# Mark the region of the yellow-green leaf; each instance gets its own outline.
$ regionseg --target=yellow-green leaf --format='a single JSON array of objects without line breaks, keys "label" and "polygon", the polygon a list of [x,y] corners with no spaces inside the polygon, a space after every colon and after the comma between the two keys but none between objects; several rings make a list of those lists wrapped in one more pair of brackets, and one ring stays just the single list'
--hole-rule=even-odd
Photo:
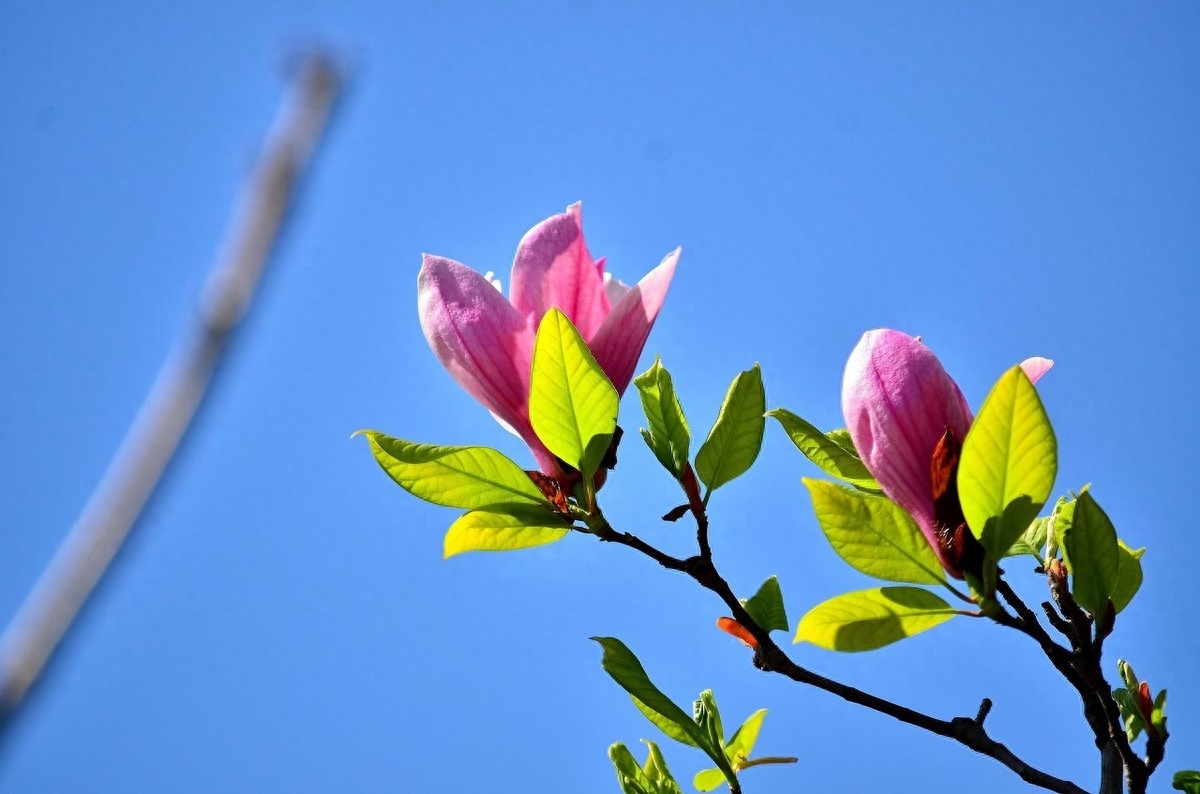
[{"label": "yellow-green leaf", "polygon": [[774,409],[766,413],[778,421],[799,451],[813,463],[830,475],[857,487],[878,491],[879,485],[858,456],[836,441],[837,435],[824,433],[801,417],[785,409]]},{"label": "yellow-green leaf", "polygon": [[695,463],[696,473],[710,492],[746,472],[759,455],[765,428],[766,399],[759,364],[751,369],[743,372],[735,378],[726,395],[717,419],[697,454]]},{"label": "yellow-green leaf", "polygon": [[474,510],[458,518],[448,530],[444,540],[444,558],[471,551],[509,551],[545,545],[563,538],[570,530],[569,526],[559,515],[548,509],[526,508],[512,506],[502,511]]},{"label": "yellow-green leaf", "polygon": [[929,542],[906,511],[886,498],[839,486],[829,482],[804,478],[803,482],[809,490],[820,527],[833,548],[851,566],[864,573],[883,580],[920,584],[946,584],[946,579],[941,566]]},{"label": "yellow-green leaf", "polygon": [[634,379],[649,426],[648,430],[643,430],[642,435],[662,466],[679,480],[689,459],[690,432],[669,372],[657,356],[651,368]]},{"label": "yellow-green leaf", "polygon": [[828,650],[851,652],[876,649],[924,631],[948,620],[958,612],[937,595],[923,589],[910,587],[885,587],[848,593],[833,598],[815,607],[801,619],[795,642],[806,641]]},{"label": "yellow-green leaf", "polygon": [[410,442],[373,431],[360,431],[367,439],[373,456],[386,473],[398,484],[415,496],[439,505],[467,509],[503,504],[544,505],[548,502],[522,469],[500,452],[486,447],[468,446],[439,446]]},{"label": "yellow-green leaf", "polygon": [[1054,432],[1035,388],[1020,367],[1012,367],[993,387],[964,441],[957,480],[960,499],[969,527],[993,560],[999,560],[1030,525],[1050,495],[1057,469],[1057,447]]},{"label": "yellow-green leaf", "polygon": [[1115,590],[1121,565],[1121,552],[1115,529],[1108,517],[1088,490],[1083,490],[1076,499],[1071,522],[1062,539],[1062,550],[1072,581],[1071,592],[1077,602],[1095,616],[1102,615],[1108,600]]},{"label": "yellow-green leaf", "polygon": [[1142,566],[1140,560],[1147,549],[1144,547],[1134,550],[1118,539],[1120,554],[1120,560],[1117,580],[1112,592],[1111,597],[1116,613],[1121,612],[1130,602],[1142,584],[1143,578]]},{"label": "yellow-green leaf", "polygon": [[619,396],[570,320],[558,308],[553,308],[542,318],[535,341],[532,362],[529,411],[531,424],[538,437],[551,453],[589,477],[595,472],[608,449],[617,421]]}]

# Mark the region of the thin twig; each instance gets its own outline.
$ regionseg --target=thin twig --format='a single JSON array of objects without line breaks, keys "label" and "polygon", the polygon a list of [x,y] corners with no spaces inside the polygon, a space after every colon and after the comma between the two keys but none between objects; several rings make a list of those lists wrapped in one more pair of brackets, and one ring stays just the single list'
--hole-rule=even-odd
[{"label": "thin twig", "polygon": [[[1036,769],[1018,757],[1003,744],[991,738],[983,727],[981,717],[957,717],[950,720],[941,720],[815,673],[795,663],[771,638],[768,631],[755,622],[712,563],[711,554],[682,559],[668,555],[628,532],[617,532],[603,523],[595,533],[601,540],[627,546],[645,555],[669,570],[684,572],[720,598],[736,620],[750,632],[758,644],[756,659],[762,669],[778,673],[794,681],[811,686],[932,733],[949,738],[979,753],[997,760],[1031,785],[1062,794],[1086,794],[1085,790],[1072,783]],[[981,707],[980,715],[987,716]]]},{"label": "thin twig", "polygon": [[118,452],[71,530],[0,640],[0,738],[4,732],[129,534],[189,428],[234,331],[247,310],[296,197],[298,184],[321,140],[342,83],[340,71],[328,56],[317,52],[303,60],[293,87],[251,176],[225,246],[209,277],[196,323],[165,363]]}]

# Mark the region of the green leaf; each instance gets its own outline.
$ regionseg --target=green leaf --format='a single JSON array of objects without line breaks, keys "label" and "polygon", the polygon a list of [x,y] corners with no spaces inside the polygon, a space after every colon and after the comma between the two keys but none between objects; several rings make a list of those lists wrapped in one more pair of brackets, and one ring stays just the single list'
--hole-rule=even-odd
[{"label": "green leaf", "polygon": [[924,584],[946,584],[946,579],[935,552],[923,534],[905,510],[884,497],[838,486],[833,483],[805,478],[803,482],[809,490],[818,522],[827,539],[839,556],[856,569],[871,576],[890,581]]},{"label": "green leaf", "polygon": [[1165,707],[1167,695],[1167,689],[1162,689],[1158,694],[1153,702],[1151,718],[1151,722],[1161,737],[1166,734],[1166,728]]},{"label": "green leaf", "polygon": [[1120,561],[1116,583],[1110,597],[1113,602],[1115,610],[1118,614],[1128,605],[1141,586],[1143,579],[1143,572],[1140,560],[1146,550],[1145,546],[1135,550],[1131,549],[1122,541],[1118,539]]},{"label": "green leaf", "polygon": [[958,612],[936,595],[920,588],[906,587],[885,587],[848,593],[833,598],[813,608],[800,621],[796,642],[807,641],[824,649],[849,652],[873,650],[929,629],[950,619]]},{"label": "green leaf", "polygon": [[557,514],[550,510],[533,507],[522,507],[513,505],[503,510],[474,510],[460,517],[449,528],[444,540],[444,558],[471,551],[510,551],[548,544],[563,538],[570,530],[569,525]]},{"label": "green leaf", "polygon": [[1200,771],[1194,770],[1182,770],[1175,773],[1172,783],[1173,789],[1182,791],[1186,794],[1200,794]]},{"label": "green leaf", "polygon": [[532,361],[529,408],[531,425],[538,437],[550,452],[589,478],[595,472],[608,449],[617,421],[619,396],[570,320],[558,308],[553,308],[542,318],[535,340]]},{"label": "green leaf", "polygon": [[515,463],[496,450],[475,446],[438,446],[409,442],[374,431],[358,431],[366,436],[375,460],[395,482],[415,496],[438,505],[466,509],[506,504],[545,505],[547,501],[525,472]]},{"label": "green leaf", "polygon": [[826,437],[833,441],[854,457],[861,460],[861,456],[856,449],[852,439],[847,428],[837,428],[826,433]]},{"label": "green leaf", "polygon": [[669,769],[657,745],[652,741],[643,739],[642,741],[648,746],[648,757],[642,769],[651,785],[655,787],[656,794],[681,794],[681,789]]},{"label": "green leaf", "polygon": [[646,718],[666,735],[674,740],[687,745],[699,748],[700,746],[693,737],[693,733],[650,708],[635,696],[630,695],[635,706]]},{"label": "green leaf", "polygon": [[1038,517],[1031,522],[1029,526],[1007,551],[1005,555],[1007,557],[1025,554],[1031,555],[1040,562],[1043,562],[1043,548],[1045,547],[1049,529],[1050,517]]},{"label": "green leaf", "polygon": [[696,473],[711,492],[747,471],[759,454],[765,429],[765,396],[760,367],[756,364],[753,368],[739,374],[734,380],[725,398],[716,421],[696,456]]},{"label": "green leaf", "polygon": [[751,598],[741,601],[744,607],[757,624],[769,632],[776,630],[786,631],[789,627],[780,587],[776,576],[771,576],[762,584],[757,592]]},{"label": "green leaf", "polygon": [[732,786],[737,782],[736,774],[724,751],[724,731],[718,707],[711,690],[704,690],[693,704],[693,718],[695,722],[708,738],[709,743],[702,748],[716,764],[718,769]]},{"label": "green leaf", "polygon": [[991,390],[963,443],[957,480],[961,505],[969,526],[992,560],[1000,559],[1029,526],[1050,495],[1057,469],[1057,447],[1054,433],[1037,392],[1019,365],[1008,371]]},{"label": "green leaf", "polygon": [[763,720],[767,712],[767,709],[759,709],[747,718],[731,737],[725,747],[726,755],[735,770],[750,757],[759,734]]},{"label": "green leaf", "polygon": [[1127,738],[1131,742],[1135,740],[1139,734],[1145,727],[1140,711],[1137,705],[1135,693],[1125,688],[1116,688],[1113,693],[1114,699],[1118,705],[1119,709],[1126,731]]},{"label": "green leaf", "polygon": [[795,414],[785,409],[773,409],[766,414],[776,419],[802,454],[829,475],[855,486],[879,492],[879,484],[870,473],[857,454],[849,451],[853,446],[847,431],[841,430],[826,434]]},{"label": "green leaf", "polygon": [[636,656],[619,639],[608,637],[591,637],[603,647],[602,668],[640,704],[639,709],[657,714],[662,720],[675,726],[691,739],[690,743],[710,753],[719,752],[719,748],[710,748],[707,736],[690,716],[658,689],[651,681]]},{"label": "green leaf", "polygon": [[1072,579],[1072,594],[1077,602],[1095,616],[1102,615],[1108,600],[1114,591],[1118,579],[1121,560],[1120,548],[1115,530],[1110,520],[1086,489],[1076,499],[1071,523],[1061,540],[1064,559]]},{"label": "green leaf", "polygon": [[618,742],[609,747],[608,756],[615,767],[619,784],[624,794],[656,794],[649,779],[642,768],[625,745]]},{"label": "green leaf", "polygon": [[719,768],[711,768],[702,771],[696,774],[693,780],[693,787],[702,792],[709,792],[715,790],[727,782],[724,774]]},{"label": "green leaf", "polygon": [[689,458],[690,446],[690,432],[679,400],[674,389],[670,373],[661,364],[657,355],[651,368],[634,379],[650,429],[642,431],[642,435],[661,464],[677,479],[681,477]]}]

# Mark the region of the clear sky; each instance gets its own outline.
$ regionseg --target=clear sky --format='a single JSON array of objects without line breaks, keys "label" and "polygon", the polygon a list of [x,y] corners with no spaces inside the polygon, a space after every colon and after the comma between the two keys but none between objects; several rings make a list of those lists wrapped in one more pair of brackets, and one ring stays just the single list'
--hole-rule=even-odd
[{"label": "clear sky", "polygon": [[[1168,687],[1172,740],[1154,791],[1167,791],[1173,770],[1200,766],[1200,691],[1194,562],[1200,550],[1194,507],[1200,230],[1200,7],[1195,4],[432,2],[67,3],[4,1],[0,42],[0,619],[10,617],[91,492],[190,310],[281,90],[281,66],[299,44],[328,41],[353,65],[353,84],[268,285],[177,468],[0,757],[0,792],[618,791],[605,752],[610,742],[660,737],[601,670],[593,634],[621,636],[667,693],[684,703],[711,686],[729,723],[769,707],[758,750],[801,758],[800,764],[746,772],[746,791],[1024,791],[1008,770],[949,743],[752,669],[747,650],[712,626],[723,607],[684,578],[581,536],[532,551],[441,560],[442,533],[457,514],[419,502],[389,482],[351,431],[368,426],[423,442],[492,444],[528,463],[528,453],[444,374],[417,325],[415,278],[422,250],[506,275],[517,240],[534,223],[582,199],[589,245],[619,277],[635,280],[679,244],[684,256],[650,345],[673,371],[693,428],[703,436],[734,373],[760,361],[770,403],[835,428],[843,362],[863,331],[885,325],[924,336],[976,407],[1004,369],[1035,353],[1058,362],[1039,387],[1060,438],[1060,491],[1088,483],[1130,545],[1145,546],[1146,583],[1108,643],[1108,673],[1123,655],[1154,688]],[[800,663],[941,717],[973,713],[984,695],[997,702],[988,727],[1029,761],[1090,787],[1098,764],[1072,692],[1022,636],[964,618],[880,652],[845,656],[796,645]],[[871,584],[838,560],[820,535],[798,478],[817,474],[773,425],[755,470],[713,496],[713,547],[727,579],[745,595],[777,573],[792,620],[824,598]],[[603,495],[615,524],[684,555],[692,532],[657,520],[679,497],[633,431]],[[683,782],[705,764],[697,752],[662,739],[669,763]],[[621,415],[628,432],[640,425],[632,394]],[[1044,591],[1022,570],[1017,586],[1033,600]]]}]

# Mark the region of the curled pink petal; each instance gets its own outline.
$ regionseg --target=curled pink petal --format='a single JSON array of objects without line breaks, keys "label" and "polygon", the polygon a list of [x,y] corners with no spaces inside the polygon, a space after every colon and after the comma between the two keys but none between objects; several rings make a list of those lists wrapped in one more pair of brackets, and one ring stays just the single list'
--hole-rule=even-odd
[{"label": "curled pink petal", "polygon": [[455,380],[469,393],[523,437],[533,434],[528,418],[529,367],[533,336],[524,317],[483,277],[466,266],[448,259],[424,255],[418,282],[418,306],[420,322],[426,338],[435,354]]},{"label": "curled pink petal", "polygon": [[[563,310],[590,345],[600,365],[621,393],[628,385],[649,332],[665,298],[678,255],[676,251],[632,289],[604,274],[604,260],[593,261],[583,240],[580,204],[535,226],[520,242],[512,273],[512,304],[488,280],[461,264],[441,257],[425,256],[418,281],[418,302],[421,325],[429,344],[451,375],[504,425],[525,440],[543,472],[568,485],[579,473],[566,471],[535,435],[529,420],[528,406],[533,342],[542,317],[552,306]],[[608,295],[620,296],[615,310]]]},{"label": "curled pink petal", "polygon": [[623,394],[632,379],[637,363],[650,331],[665,300],[681,252],[678,248],[667,256],[633,288],[627,291],[592,338],[585,337],[597,361],[608,376],[619,394]]},{"label": "curled pink petal", "polygon": [[561,309],[586,339],[596,333],[610,309],[601,274],[587,250],[583,235],[580,204],[574,204],[566,212],[547,219],[530,230],[520,242],[512,269],[511,286],[512,305],[523,315],[541,318],[552,306]]},{"label": "curled pink petal", "polygon": [[1036,384],[1041,377],[1052,368],[1054,362],[1050,359],[1042,357],[1032,357],[1027,359],[1020,364],[1021,368],[1032,383]]},{"label": "curled pink petal", "polygon": [[932,455],[943,435],[950,429],[961,442],[973,420],[958,386],[948,375],[935,355],[920,341],[898,331],[884,329],[867,332],[849,357],[843,383],[842,406],[851,437],[865,464],[878,481],[883,492],[912,516],[949,572],[955,573],[944,556],[936,534],[932,483],[930,470]]}]

